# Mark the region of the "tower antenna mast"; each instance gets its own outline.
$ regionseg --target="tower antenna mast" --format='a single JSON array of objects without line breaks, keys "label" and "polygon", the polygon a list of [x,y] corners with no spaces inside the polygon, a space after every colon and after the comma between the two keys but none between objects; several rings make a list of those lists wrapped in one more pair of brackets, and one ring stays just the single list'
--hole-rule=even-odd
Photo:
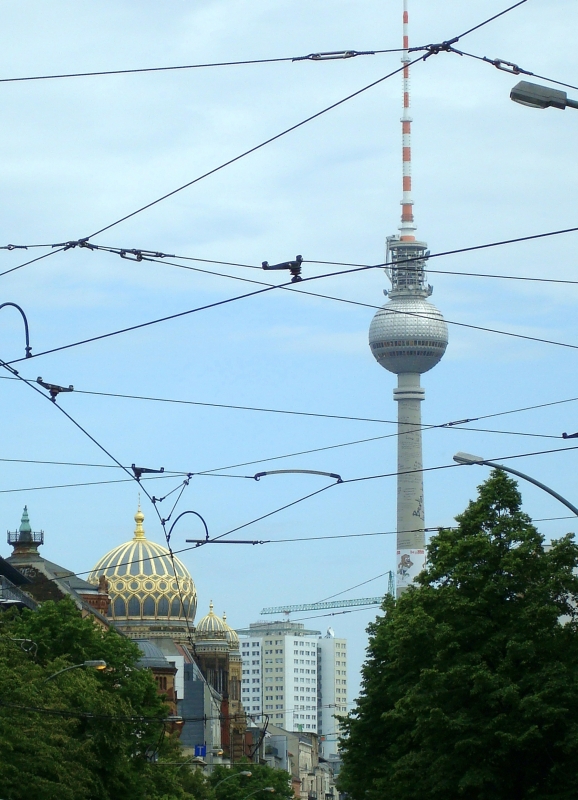
[{"label": "tower antenna mast", "polygon": [[398,376],[398,384],[393,393],[398,406],[397,551],[397,570],[396,593],[400,594],[421,570],[425,562],[425,531],[421,421],[421,404],[426,394],[420,383],[421,374],[433,368],[443,358],[448,342],[447,326],[441,313],[428,299],[433,289],[427,284],[425,266],[429,253],[426,242],[416,241],[413,208],[411,164],[411,136],[409,54],[409,23],[408,0],[403,0],[403,95],[402,132],[403,187],[400,235],[387,237],[386,273],[391,282],[391,290],[383,292],[391,298],[375,315],[370,327],[369,342],[374,357],[384,368]]},{"label": "tower antenna mast", "polygon": [[411,156],[411,127],[412,119],[410,115],[410,88],[409,23],[408,0],[403,1],[403,47],[402,62],[404,66],[403,73],[403,112],[401,120],[402,128],[403,191],[402,200],[402,213],[400,231],[400,241],[414,241],[416,227],[414,223],[412,191]]}]

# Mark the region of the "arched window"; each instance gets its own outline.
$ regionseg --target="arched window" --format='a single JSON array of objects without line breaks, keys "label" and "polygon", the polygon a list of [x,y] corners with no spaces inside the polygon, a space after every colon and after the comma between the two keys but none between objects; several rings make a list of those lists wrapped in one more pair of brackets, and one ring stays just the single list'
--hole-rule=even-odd
[{"label": "arched window", "polygon": [[178,618],[181,610],[181,602],[179,597],[173,599],[171,606],[171,617]]},{"label": "arched window", "polygon": [[128,605],[128,617],[141,617],[141,611],[140,602],[138,598],[134,596],[130,598]]},{"label": "arched window", "polygon": [[155,617],[155,605],[154,598],[149,596],[144,599],[143,606],[143,616],[151,617]]},{"label": "arched window", "polygon": [[168,616],[169,608],[168,601],[166,597],[161,597],[158,602],[158,616]]},{"label": "arched window", "polygon": [[121,597],[117,597],[114,602],[114,617],[126,617],[126,605],[124,599]]}]

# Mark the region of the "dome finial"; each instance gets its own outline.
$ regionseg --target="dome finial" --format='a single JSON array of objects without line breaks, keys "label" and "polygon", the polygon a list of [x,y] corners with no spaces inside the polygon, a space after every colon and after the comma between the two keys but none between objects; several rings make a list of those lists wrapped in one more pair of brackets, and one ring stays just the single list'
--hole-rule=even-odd
[{"label": "dome finial", "polygon": [[27,507],[25,504],[23,511],[21,519],[21,523],[19,529],[19,534],[25,534],[30,535],[32,531],[30,523]]},{"label": "dome finial", "polygon": [[139,499],[138,508],[137,512],[134,517],[136,523],[136,527],[134,533],[134,539],[146,539],[145,532],[143,526],[144,518],[145,518],[140,506],[140,494]]}]

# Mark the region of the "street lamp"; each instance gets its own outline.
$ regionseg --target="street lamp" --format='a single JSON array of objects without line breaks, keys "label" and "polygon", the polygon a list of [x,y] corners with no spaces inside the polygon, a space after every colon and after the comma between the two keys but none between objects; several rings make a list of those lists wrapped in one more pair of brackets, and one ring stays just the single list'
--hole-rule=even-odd
[{"label": "street lamp", "polygon": [[452,459],[459,464],[466,465],[478,464],[484,465],[510,473],[527,481],[537,486],[554,497],[568,508],[578,517],[578,508],[555,491],[549,487],[528,475],[512,468],[495,462],[486,460],[481,457],[462,452],[457,452]]},{"label": "street lamp", "polygon": [[236,772],[226,777],[217,783],[213,788],[214,790],[223,783],[235,777],[240,776],[251,777],[252,773],[246,770],[244,771]]},{"label": "street lamp", "polygon": [[256,790],[245,797],[243,800],[247,800],[250,797],[262,791],[264,792],[275,793],[275,791],[274,787],[265,787]]},{"label": "street lamp", "polygon": [[45,683],[53,679],[64,672],[78,668],[86,668],[86,667],[95,669],[99,671],[106,669],[107,665],[106,661],[100,659],[98,660],[87,660],[80,664],[67,667],[50,676],[44,680],[44,684]]},{"label": "street lamp", "polygon": [[521,81],[510,91],[510,97],[514,102],[534,108],[544,109],[550,107],[558,108],[563,110],[567,107],[578,108],[578,101],[568,99],[566,92],[526,81]]}]

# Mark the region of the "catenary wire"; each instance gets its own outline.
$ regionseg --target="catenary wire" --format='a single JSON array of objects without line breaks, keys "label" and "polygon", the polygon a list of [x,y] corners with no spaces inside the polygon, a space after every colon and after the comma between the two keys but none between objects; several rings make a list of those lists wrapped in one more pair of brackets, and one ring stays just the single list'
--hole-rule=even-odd
[{"label": "catenary wire", "polygon": [[[138,256],[140,258],[127,260],[145,260],[164,264],[178,268],[221,277],[237,278],[237,276],[191,267],[187,265],[165,261],[169,258],[226,266],[230,266],[256,270],[262,273],[263,267],[257,265],[187,256],[142,250],[137,248],[123,248],[91,244],[89,249],[103,251],[118,255],[125,254]],[[570,285],[578,285],[578,280],[496,274],[433,269],[428,266],[426,272],[434,274],[454,275],[464,277],[486,278],[543,283]],[[385,262],[377,264],[365,264],[354,262],[330,261],[315,259],[304,259],[302,263],[336,266],[357,267],[367,269],[383,268],[393,266],[393,262]],[[493,243],[489,246],[514,243],[578,231],[578,228],[570,228]],[[454,251],[431,255],[427,258],[435,258],[441,255],[453,255]],[[400,264],[409,263],[419,259],[409,258],[396,263]]]},{"label": "catenary wire", "polygon": [[470,28],[461,34],[457,38],[458,40],[483,27],[493,21],[503,16],[513,10],[526,3],[528,0],[519,0],[519,1],[496,14],[488,18],[482,22]]},{"label": "catenary wire", "polygon": [[65,247],[60,247],[42,255],[11,268],[4,271],[0,273],[0,277],[16,271],[22,268],[42,260],[58,253],[64,251]]},{"label": "catenary wire", "polygon": [[171,191],[95,231],[82,240],[87,241],[167,199],[172,196],[231,165],[262,148],[347,102],[403,71],[408,66],[418,62],[422,59],[418,58],[411,62],[385,75],[326,107],[241,153]]},{"label": "catenary wire", "polygon": [[[318,60],[307,56],[299,56],[295,57],[284,57],[230,61],[204,63],[172,66],[110,70],[53,74],[6,78],[0,78],[0,83],[21,82],[28,82],[33,81],[117,75],[177,71],[218,67],[252,65],[310,60]],[[394,49],[370,50],[366,51],[346,50],[342,52],[350,54],[347,58],[369,55],[385,54],[403,52],[403,48],[392,48]]]},{"label": "catenary wire", "polygon": [[[388,79],[402,72],[409,67],[441,50],[435,50],[430,49],[426,56],[421,56],[404,64],[399,68],[378,79],[305,119],[218,166],[198,177],[152,201],[132,212],[99,229],[84,239],[86,241],[104,232],[149,208],[159,203],[194,184],[232,164],[267,145],[350,100]],[[528,1],[520,0],[515,4],[509,7],[467,30],[451,40],[452,44]]]},{"label": "catenary wire", "polygon": [[[138,484],[151,503],[158,517],[165,536],[178,593],[186,625],[189,641],[193,642],[192,632],[186,611],[179,577],[174,560],[174,554],[170,542],[170,533],[167,533],[166,525],[174,510],[174,506],[167,519],[163,519],[157,506],[157,501],[142,484],[136,473],[131,473],[127,467],[123,466],[119,460],[64,409],[58,404],[52,402],[51,398],[42,391],[32,382],[24,378],[5,362],[0,359],[0,365],[16,377],[23,383],[31,388],[42,397],[53,404],[70,422],[98,447],[109,458],[133,480]],[[183,483],[183,491],[188,484],[189,480],[187,477]]]},{"label": "catenary wire", "polygon": [[[249,521],[205,542],[174,550],[174,555],[197,549],[200,546],[222,539],[227,536],[306,500],[336,486],[398,476],[404,474],[423,473],[448,469],[454,469],[464,465],[455,463],[432,466],[419,469],[408,470],[343,480],[339,483],[334,483],[299,498],[274,510]],[[310,541],[320,539],[353,538],[365,536],[388,535],[395,535],[395,531],[388,532],[377,532],[361,534],[347,534],[322,537],[305,537],[283,540],[271,540],[271,542],[256,542],[256,544],[273,543],[282,543],[290,541]],[[493,461],[500,461],[578,450],[578,445],[567,447],[492,458],[486,460]],[[92,569],[81,572],[70,572],[69,576],[89,574]],[[162,555],[147,557],[139,560],[153,560],[163,557]],[[426,530],[433,531],[445,526],[438,526]]]},{"label": "catenary wire", "polygon": [[357,584],[345,590],[343,590],[330,596],[317,601],[318,603],[325,602],[353,590],[379,579],[385,576],[390,574],[389,570],[372,578]]},{"label": "catenary wire", "polygon": [[[198,268],[191,267],[187,265],[166,261],[167,258],[172,258],[203,263],[257,270],[262,273],[262,266],[242,263],[209,259],[158,252],[148,251],[148,255],[143,255],[140,260],[154,261],[163,264],[183,269],[221,277],[237,278],[236,276]],[[438,270],[427,267],[427,273],[461,276],[466,277],[487,278],[520,281],[569,285],[578,285],[578,280],[563,279],[470,272],[451,270]],[[355,262],[329,261],[314,259],[304,259],[302,263],[365,268],[370,269],[382,268],[392,266],[391,261],[378,264],[362,264]],[[135,248],[125,248],[97,245],[91,245],[90,249],[103,251],[118,255],[125,254],[142,255],[145,251]],[[577,231],[577,228],[572,228],[529,237],[530,239]],[[403,259],[400,263],[410,262],[416,259]],[[523,237],[515,241],[525,241],[528,237]],[[126,259],[133,261],[138,259]],[[152,258],[152,254],[157,258]]]},{"label": "catenary wire", "polygon": [[[108,338],[193,314],[259,295],[277,289],[295,290],[301,294],[314,296],[367,308],[380,309],[381,306],[306,291],[300,288],[296,289],[296,285],[289,281],[278,285],[265,284],[264,288],[207,304],[198,307],[120,329],[42,351],[31,355],[32,358],[39,357]],[[447,320],[448,324],[522,339],[574,349],[578,349],[577,345],[495,329]],[[463,248],[432,255],[428,258],[444,256],[505,245],[521,241],[577,231],[576,227],[559,231]],[[384,266],[384,264],[352,268],[348,270],[304,278],[301,283],[328,278]],[[26,359],[18,358],[5,363],[14,364]],[[398,313],[411,315],[410,312],[395,312]],[[242,279],[249,282],[263,283]],[[230,278],[236,276],[224,276]],[[423,314],[420,318],[426,318]]]},{"label": "catenary wire", "polygon": [[[165,403],[174,404],[257,412],[311,417],[325,419],[332,419],[396,425],[398,420],[326,414],[316,412],[309,412],[286,409],[276,409],[264,407],[244,406],[229,404],[156,397],[75,389],[76,394]],[[462,430],[469,430],[481,432],[559,439],[560,435],[553,435],[515,431],[507,431],[461,427],[460,423],[469,423],[497,415],[492,414],[484,416],[447,422],[442,424],[423,424],[414,430],[452,427]],[[569,402],[578,398],[573,398],[565,401],[557,401],[553,404]],[[10,376],[0,376],[2,379],[16,380]],[[188,474],[183,471],[172,470],[177,474]],[[499,412],[505,414],[514,413],[513,411]],[[363,439],[359,443],[373,439]],[[80,466],[91,466],[82,463]],[[75,464],[66,464],[73,467]],[[58,463],[56,462],[42,462],[46,463]]]},{"label": "catenary wire", "polygon": [[[501,70],[511,74],[517,75],[521,74],[537,78],[544,81],[575,90],[578,90],[578,86],[570,84],[547,77],[519,67],[517,64],[513,64],[503,59],[491,59],[485,56],[481,56],[456,49],[455,52],[460,55],[464,56],[487,63]],[[505,69],[503,65],[509,66],[512,69]]]}]

